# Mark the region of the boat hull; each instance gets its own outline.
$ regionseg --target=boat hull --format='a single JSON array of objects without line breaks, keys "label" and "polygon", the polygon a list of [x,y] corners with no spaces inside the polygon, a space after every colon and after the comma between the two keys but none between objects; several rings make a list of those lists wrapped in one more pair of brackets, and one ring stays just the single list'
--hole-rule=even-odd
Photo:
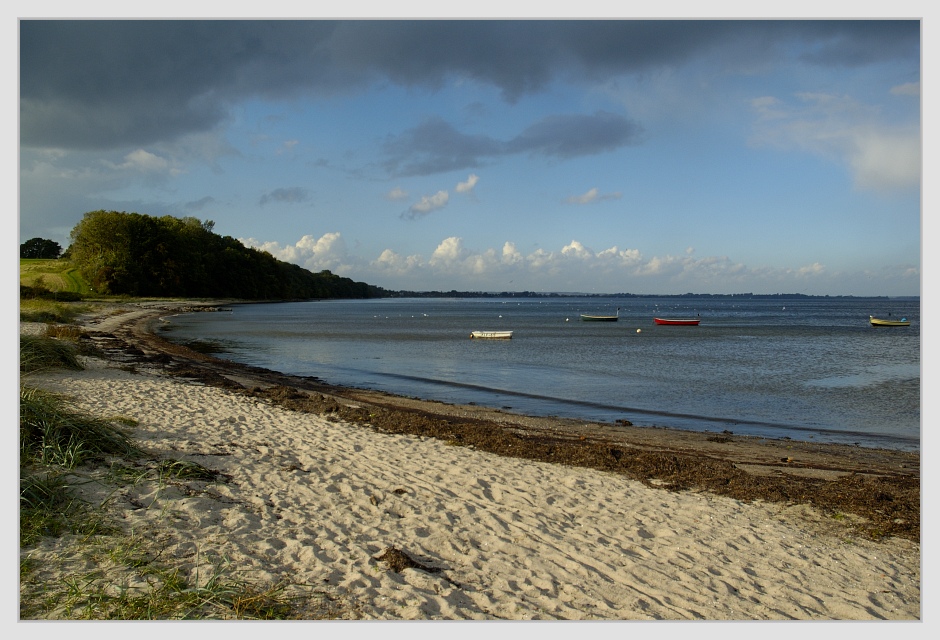
[{"label": "boat hull", "polygon": [[678,319],[658,318],[654,318],[654,323],[658,325],[692,326],[696,326],[700,324],[700,319]]},{"label": "boat hull", "polygon": [[470,339],[511,339],[514,331],[473,331],[470,335]]},{"label": "boat hull", "polygon": [[880,327],[901,327],[910,326],[910,321],[903,319],[899,321],[895,320],[878,319],[870,316],[870,322],[871,326]]},{"label": "boat hull", "polygon": [[601,316],[587,315],[581,314],[580,317],[582,321],[601,322],[615,322],[618,320],[618,316]]}]

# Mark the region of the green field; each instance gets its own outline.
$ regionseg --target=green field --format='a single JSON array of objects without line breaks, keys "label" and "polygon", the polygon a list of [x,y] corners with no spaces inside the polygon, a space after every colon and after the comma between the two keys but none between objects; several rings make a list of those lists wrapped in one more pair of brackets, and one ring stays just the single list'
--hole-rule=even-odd
[{"label": "green field", "polygon": [[49,259],[20,259],[20,284],[30,286],[40,285],[51,291],[61,291],[75,293],[85,296],[95,294],[80,274],[77,267],[71,261],[64,259],[53,260]]}]

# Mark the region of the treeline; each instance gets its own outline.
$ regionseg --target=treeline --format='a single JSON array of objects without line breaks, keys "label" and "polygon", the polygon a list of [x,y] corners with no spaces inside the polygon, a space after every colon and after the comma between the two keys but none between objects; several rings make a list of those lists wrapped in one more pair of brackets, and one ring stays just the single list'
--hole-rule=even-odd
[{"label": "treeline", "polygon": [[278,260],[267,252],[247,247],[231,236],[223,237],[213,232],[214,223],[193,218],[155,217],[143,214],[100,210],[87,213],[72,231],[68,255],[97,294],[166,297],[232,298],[258,300],[357,298],[383,297],[386,293],[381,288],[336,275],[326,270],[315,273],[296,265]]}]

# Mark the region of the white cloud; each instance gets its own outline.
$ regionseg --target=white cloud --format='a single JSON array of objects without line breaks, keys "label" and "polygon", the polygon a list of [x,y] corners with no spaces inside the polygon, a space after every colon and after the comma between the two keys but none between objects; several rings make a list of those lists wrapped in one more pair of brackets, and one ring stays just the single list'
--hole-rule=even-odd
[{"label": "white cloud", "polygon": [[423,196],[420,201],[412,205],[406,213],[402,215],[403,218],[412,219],[423,217],[446,206],[449,200],[449,195],[447,191],[442,190],[431,196]]},{"label": "white cloud", "polygon": [[588,260],[594,257],[593,252],[585,247],[579,242],[575,240],[562,248],[561,252],[563,256],[584,260]]},{"label": "white cloud", "polygon": [[797,270],[797,274],[800,276],[807,276],[818,275],[823,274],[826,270],[824,266],[818,262],[802,267]]},{"label": "white cloud", "polygon": [[389,249],[385,249],[379,257],[369,265],[378,273],[384,276],[389,275],[406,275],[424,267],[424,264],[420,256],[415,255],[405,257]]},{"label": "white cloud", "polygon": [[884,124],[880,121],[878,109],[858,102],[847,96],[808,92],[797,94],[798,104],[787,104],[777,98],[765,97],[752,100],[751,105],[758,117],[751,142],[757,145],[774,146],[782,149],[806,151],[843,163],[852,170],[856,188],[877,190],[918,187],[921,177],[920,123],[913,122],[905,126]]},{"label": "white cloud", "polygon": [[619,192],[615,192],[604,194],[600,194],[599,190],[595,187],[580,195],[568,197],[565,201],[570,204],[588,204],[593,202],[617,199],[621,198],[622,194]]},{"label": "white cloud", "polygon": [[268,252],[276,258],[285,262],[296,264],[314,272],[329,270],[339,274],[349,271],[350,267],[345,242],[340,233],[332,232],[325,234],[319,238],[311,235],[305,235],[295,244],[282,246],[277,242],[270,241],[262,242],[252,238],[238,240],[246,246]]},{"label": "white cloud", "polygon": [[478,176],[474,174],[469,174],[467,181],[458,183],[456,189],[457,193],[468,193],[472,191],[479,180]]},{"label": "white cloud", "polygon": [[462,239],[457,237],[449,237],[440,243],[433,253],[429,261],[429,265],[437,267],[446,267],[454,265],[463,259],[466,255],[466,251],[463,247]]},{"label": "white cloud", "polygon": [[[427,261],[420,255],[403,255],[386,248],[375,260],[369,261],[348,254],[340,233],[327,233],[319,237],[307,235],[290,245],[246,239],[241,240],[245,245],[268,251],[279,259],[297,264],[316,272],[324,269],[389,289],[494,291],[515,290],[546,291],[585,291],[583,282],[593,283],[592,292],[668,293],[684,293],[688,291],[825,294],[837,289],[852,295],[874,295],[888,285],[893,288],[918,286],[921,271],[914,265],[899,265],[880,273],[836,273],[817,262],[799,267],[752,267],[723,256],[694,257],[690,247],[679,255],[644,256],[638,248],[622,249],[614,246],[596,252],[576,239],[555,251],[537,248],[526,254],[519,251],[513,242],[505,242],[501,248],[471,249],[457,236],[447,237],[436,246]],[[846,291],[845,282],[853,283],[854,290]]]},{"label": "white cloud", "polygon": [[585,193],[579,196],[572,196],[567,199],[567,202],[575,204],[586,204],[592,202],[597,198],[598,194],[598,188],[593,188]]},{"label": "white cloud", "polygon": [[517,249],[515,244],[507,241],[503,247],[501,257],[501,263],[508,265],[514,265],[518,264],[524,260],[523,256]]},{"label": "white cloud", "polygon": [[386,194],[387,199],[395,201],[405,199],[408,197],[408,192],[404,190],[399,187],[395,187]]},{"label": "white cloud", "polygon": [[892,132],[872,130],[858,133],[855,138],[855,151],[849,155],[848,161],[854,172],[856,186],[880,189],[889,189],[899,187],[917,187],[920,181],[921,161],[921,143],[919,135],[914,133]]},{"label": "white cloud", "polygon": [[913,96],[920,96],[920,82],[916,83],[905,83],[891,88],[890,92],[892,95]]},{"label": "white cloud", "polygon": [[142,149],[137,149],[124,156],[122,163],[113,163],[108,161],[104,161],[105,165],[112,169],[135,172],[145,174],[177,175],[181,173],[179,169],[173,166],[170,160],[154,154]]}]

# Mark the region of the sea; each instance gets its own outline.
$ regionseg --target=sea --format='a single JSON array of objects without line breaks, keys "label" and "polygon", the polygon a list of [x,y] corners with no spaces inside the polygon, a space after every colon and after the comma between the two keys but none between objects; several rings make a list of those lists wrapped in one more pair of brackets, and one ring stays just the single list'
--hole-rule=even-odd
[{"label": "sea", "polygon": [[[165,338],[229,360],[294,375],[316,377],[326,383],[452,403],[475,404],[527,415],[564,417],[613,424],[625,420],[637,425],[919,451],[921,423],[921,381],[920,300],[916,298],[787,297],[545,297],[406,298],[239,304],[218,313],[188,313],[166,318],[159,329]],[[653,317],[699,317],[699,326],[659,326]],[[871,327],[868,316],[910,320],[910,327]],[[510,340],[469,339],[474,330],[515,332]],[[616,322],[582,322],[580,314],[619,316]]]}]

